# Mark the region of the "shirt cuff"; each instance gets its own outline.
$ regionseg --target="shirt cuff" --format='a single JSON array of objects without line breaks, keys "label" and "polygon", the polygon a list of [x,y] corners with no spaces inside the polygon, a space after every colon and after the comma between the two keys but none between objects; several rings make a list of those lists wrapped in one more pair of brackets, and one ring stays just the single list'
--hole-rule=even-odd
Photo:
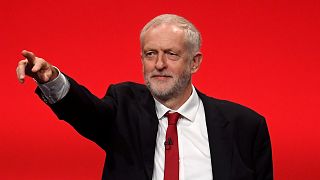
[{"label": "shirt cuff", "polygon": [[59,73],[57,77],[53,80],[43,84],[41,84],[36,81],[37,84],[49,104],[53,104],[57,102],[63,98],[64,97],[65,97],[68,92],[70,88],[70,84],[66,77],[63,75],[57,67],[54,67],[58,72]]}]

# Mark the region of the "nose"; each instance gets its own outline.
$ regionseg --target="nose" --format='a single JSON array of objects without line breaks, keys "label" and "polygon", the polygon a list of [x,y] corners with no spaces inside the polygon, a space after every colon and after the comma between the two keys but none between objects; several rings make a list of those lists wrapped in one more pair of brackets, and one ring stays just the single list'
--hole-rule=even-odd
[{"label": "nose", "polygon": [[158,70],[162,70],[166,68],[167,66],[167,61],[164,53],[159,53],[157,58],[156,61],[155,68]]}]

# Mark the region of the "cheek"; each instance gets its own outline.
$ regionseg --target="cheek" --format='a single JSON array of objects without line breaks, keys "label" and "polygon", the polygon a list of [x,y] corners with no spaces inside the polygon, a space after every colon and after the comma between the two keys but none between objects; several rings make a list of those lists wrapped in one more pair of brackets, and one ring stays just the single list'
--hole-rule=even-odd
[{"label": "cheek", "polygon": [[143,73],[148,73],[152,71],[152,67],[151,63],[149,63],[145,61],[143,61],[142,66],[143,69]]},{"label": "cheek", "polygon": [[186,72],[190,72],[190,66],[186,64],[178,64],[180,65],[176,65],[174,68],[172,65],[171,72],[172,72],[179,75],[184,74]]}]

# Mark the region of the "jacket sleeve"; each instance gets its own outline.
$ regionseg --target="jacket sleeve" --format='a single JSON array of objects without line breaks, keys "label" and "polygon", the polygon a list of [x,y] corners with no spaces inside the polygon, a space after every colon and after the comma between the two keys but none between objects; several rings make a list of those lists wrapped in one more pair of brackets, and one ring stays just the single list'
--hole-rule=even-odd
[{"label": "jacket sleeve", "polygon": [[50,107],[60,120],[64,120],[74,127],[80,134],[96,143],[101,147],[105,149],[110,137],[108,128],[111,127],[114,120],[117,109],[116,110],[115,100],[111,97],[112,91],[112,86],[110,86],[105,97],[104,96],[103,101],[94,95],[87,89],[83,86],[80,85],[75,81],[69,77],[66,77],[70,83],[70,87],[69,91],[64,98],[57,102],[53,104],[47,103],[45,98],[39,88],[36,89],[36,92],[43,101]]},{"label": "jacket sleeve", "polygon": [[262,119],[259,124],[257,132],[256,140],[255,140],[253,156],[254,156],[255,166],[256,179],[259,180],[273,180],[273,174],[272,157],[272,153],[270,137],[265,119]]}]

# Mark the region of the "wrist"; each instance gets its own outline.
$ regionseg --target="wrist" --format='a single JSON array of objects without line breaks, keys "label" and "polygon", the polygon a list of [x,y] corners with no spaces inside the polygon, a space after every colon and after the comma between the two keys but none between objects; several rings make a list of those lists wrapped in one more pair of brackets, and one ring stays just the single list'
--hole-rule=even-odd
[{"label": "wrist", "polygon": [[59,73],[58,67],[57,69],[55,66],[52,66],[51,68],[52,74],[48,81],[48,82],[52,81],[58,77]]}]

